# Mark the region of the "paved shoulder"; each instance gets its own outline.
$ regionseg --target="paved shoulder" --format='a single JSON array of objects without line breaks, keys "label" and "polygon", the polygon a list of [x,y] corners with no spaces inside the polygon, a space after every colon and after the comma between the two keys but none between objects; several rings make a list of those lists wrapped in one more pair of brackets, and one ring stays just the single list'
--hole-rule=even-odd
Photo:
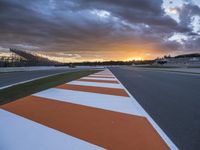
[{"label": "paved shoulder", "polygon": [[71,69],[61,69],[57,70],[47,70],[31,71],[16,72],[2,73],[0,75],[0,89],[3,89],[14,85],[23,83],[31,81],[36,79],[43,78],[49,76],[58,74],[67,72],[74,71]]}]

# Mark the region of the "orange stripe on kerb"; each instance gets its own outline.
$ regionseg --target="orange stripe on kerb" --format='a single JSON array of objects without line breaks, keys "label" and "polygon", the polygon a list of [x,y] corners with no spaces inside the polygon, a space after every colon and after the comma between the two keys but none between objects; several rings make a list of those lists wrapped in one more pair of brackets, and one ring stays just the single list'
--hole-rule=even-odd
[{"label": "orange stripe on kerb", "polygon": [[109,111],[90,107],[67,103],[65,102],[51,100],[32,96],[30,96],[14,102],[1,107],[6,110],[24,117],[47,126],[78,138],[100,146],[110,150],[131,150],[135,149],[140,150],[164,150],[169,149],[167,146],[150,124],[145,118],[126,114]]},{"label": "orange stripe on kerb", "polygon": [[62,84],[64,85],[60,85],[55,88],[58,88],[70,90],[82,91],[87,92],[91,92],[103,94],[107,94],[119,96],[124,96],[128,97],[128,95],[124,89],[108,88],[100,87],[88,86],[76,85],[66,84]]},{"label": "orange stripe on kerb", "polygon": [[118,81],[114,81],[104,80],[97,80],[93,79],[95,80],[89,79],[80,79],[76,81],[83,81],[90,82],[94,82],[107,83],[116,83],[117,85]]}]

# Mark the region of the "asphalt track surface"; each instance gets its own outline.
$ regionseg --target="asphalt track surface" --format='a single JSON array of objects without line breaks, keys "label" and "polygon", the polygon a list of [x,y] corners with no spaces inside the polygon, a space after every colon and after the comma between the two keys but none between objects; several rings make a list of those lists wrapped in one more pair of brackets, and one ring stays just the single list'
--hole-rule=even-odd
[{"label": "asphalt track surface", "polygon": [[26,81],[31,80],[37,78],[44,77],[50,75],[56,74],[59,73],[70,72],[75,71],[82,70],[84,69],[57,69],[59,70],[55,69],[57,70],[47,70],[31,71],[15,72],[4,73],[0,73],[0,88],[14,84],[15,84]]},{"label": "asphalt track surface", "polygon": [[139,68],[132,68],[112,67],[114,68],[109,68],[128,90],[136,99],[149,114],[164,131],[169,137],[177,146],[179,149],[188,150],[196,150],[200,149],[200,75],[187,74],[183,73],[177,73],[164,71],[160,71],[146,70]]}]

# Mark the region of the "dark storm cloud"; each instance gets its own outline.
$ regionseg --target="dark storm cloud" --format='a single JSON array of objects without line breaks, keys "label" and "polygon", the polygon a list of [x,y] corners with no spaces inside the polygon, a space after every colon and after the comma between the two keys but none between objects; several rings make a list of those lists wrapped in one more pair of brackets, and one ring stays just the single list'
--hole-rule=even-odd
[{"label": "dark storm cloud", "polygon": [[[194,24],[191,23],[194,21],[194,17],[198,16],[199,18],[200,16],[200,7],[191,3],[186,3],[181,7],[177,8],[179,14],[180,24],[185,26],[190,27]],[[187,35],[188,39],[184,41],[185,42],[181,45],[183,46],[182,49],[187,50],[191,50],[200,51],[200,28],[199,31],[193,32],[195,31],[188,32]],[[200,25],[200,19],[197,24]]]},{"label": "dark storm cloud", "polygon": [[[111,31],[112,31],[112,24],[101,22],[94,20],[90,19],[90,16],[84,17],[88,15],[86,11],[81,13],[77,12],[75,13],[68,9],[66,4],[66,10],[60,11],[59,8],[51,8],[51,4],[50,1],[43,1],[42,6],[40,2],[27,2],[21,3],[21,1],[1,1],[0,17],[1,23],[0,22],[1,37],[1,41],[3,44],[7,42],[10,43],[27,43],[41,46],[45,44],[49,44],[44,46],[50,49],[61,48],[61,49],[66,46],[66,43],[72,45],[72,48],[76,43],[77,47],[79,43],[84,43],[81,41],[89,41],[99,37],[103,37]],[[54,7],[60,6],[59,4]]]},{"label": "dark storm cloud", "polygon": [[161,6],[162,4],[162,0],[152,0],[154,1],[146,0],[103,0],[99,1],[87,0],[77,0],[79,3],[79,9],[89,9],[87,8],[93,9],[98,8],[96,9],[101,9],[106,10],[110,12],[115,16],[121,18],[119,19],[125,20],[133,24],[145,24],[160,28],[163,27],[169,29],[167,30],[172,30],[180,32],[185,32],[190,31],[190,29],[184,26],[180,26],[177,22],[168,16],[165,15],[163,10]]},{"label": "dark storm cloud", "polygon": [[188,25],[186,26],[190,25],[191,21],[192,21],[192,17],[195,16],[200,16],[200,7],[196,6],[198,5],[190,4],[184,4],[181,8],[177,8],[178,12],[179,12],[180,24],[184,25]]},{"label": "dark storm cloud", "polygon": [[[169,41],[164,41],[169,37],[178,32],[184,33],[192,35],[193,34],[192,30],[188,25],[184,24],[184,17],[182,22],[178,23],[164,13],[162,6],[162,0],[92,0],[65,0],[61,1],[47,0],[0,0],[0,46],[7,48],[21,45],[22,47],[27,45],[40,48],[39,49],[64,51],[67,50],[78,50],[82,51],[87,50],[108,50],[117,44],[122,43],[133,45],[138,42],[144,41],[146,43],[155,43],[155,45],[159,45],[159,48],[168,49],[175,48],[175,46],[180,45]],[[196,7],[193,13],[198,13],[198,9]],[[187,11],[190,8],[186,8]]]}]

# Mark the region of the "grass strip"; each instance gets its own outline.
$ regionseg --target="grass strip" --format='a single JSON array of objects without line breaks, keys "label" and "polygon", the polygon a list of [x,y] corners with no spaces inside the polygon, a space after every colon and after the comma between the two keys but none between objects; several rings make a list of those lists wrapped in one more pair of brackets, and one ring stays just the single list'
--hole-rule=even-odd
[{"label": "grass strip", "polygon": [[86,70],[82,71],[70,72],[57,75],[39,79],[25,83],[17,85],[0,90],[0,105],[8,103],[16,100],[17,99],[30,95],[49,88],[54,87],[61,84],[77,79],[88,75],[94,73],[98,72],[98,70]]}]

